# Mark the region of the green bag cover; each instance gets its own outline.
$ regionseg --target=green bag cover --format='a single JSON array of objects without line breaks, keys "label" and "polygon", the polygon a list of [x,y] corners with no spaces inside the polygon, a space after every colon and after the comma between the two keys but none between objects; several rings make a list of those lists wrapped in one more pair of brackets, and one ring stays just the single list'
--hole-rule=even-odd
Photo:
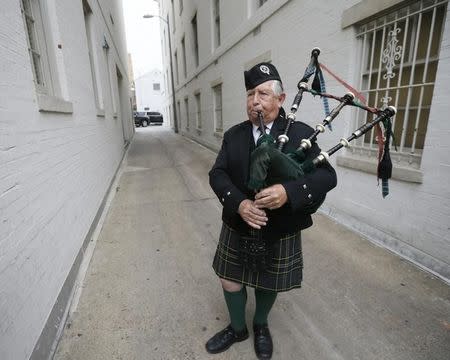
[{"label": "green bag cover", "polygon": [[276,148],[275,141],[271,135],[266,134],[260,137],[258,140],[256,149],[252,153],[250,159],[250,179],[248,185],[249,188],[253,190],[259,190],[268,186],[290,180],[294,180],[299,178],[304,175],[304,172],[301,164],[285,154],[281,152]]},{"label": "green bag cover", "polygon": [[[287,154],[283,153],[276,148],[276,143],[271,135],[266,134],[261,136],[258,140],[256,149],[252,153],[250,159],[250,178],[248,184],[249,189],[256,191],[269,186],[292,180],[297,180],[304,176],[305,174],[314,170],[314,166],[311,161],[305,161],[305,153],[301,150],[296,150],[295,152]],[[313,214],[321,206],[325,199],[325,195],[324,197],[303,208],[302,211],[308,214]]]}]

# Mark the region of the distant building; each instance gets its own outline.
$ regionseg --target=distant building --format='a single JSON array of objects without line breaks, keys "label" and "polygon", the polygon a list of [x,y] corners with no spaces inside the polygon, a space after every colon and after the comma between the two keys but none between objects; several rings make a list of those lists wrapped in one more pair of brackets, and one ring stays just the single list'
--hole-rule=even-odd
[{"label": "distant building", "polygon": [[134,77],[133,64],[132,60],[132,56],[129,52],[128,57],[128,78],[130,82],[131,103],[133,111],[137,110],[136,98],[136,94]]},{"label": "distant building", "polygon": [[126,149],[134,134],[134,125],[132,117],[124,26],[121,1],[65,0],[21,0],[2,2],[0,19],[0,261],[0,359],[26,360],[51,358],[52,345],[64,320],[75,278],[98,216]]},{"label": "distant building", "polygon": [[163,112],[163,96],[165,92],[164,82],[163,81],[164,79],[161,71],[156,69],[150,71],[135,79],[136,89],[136,93],[137,111],[154,111]]},{"label": "distant building", "polygon": [[[166,94],[163,105],[173,126],[173,111],[177,111],[178,127],[181,133],[215,150],[219,150],[224,130],[246,119],[243,71],[262,61],[271,61],[278,67],[287,93],[285,107],[288,111],[314,46],[322,49],[320,60],[341,78],[361,90],[370,105],[380,107],[393,103],[398,109],[394,122],[396,149],[391,149],[394,167],[389,196],[383,200],[375,177],[377,148],[373,134],[369,134],[332,157],[331,161],[338,173],[338,187],[328,195],[322,211],[375,242],[450,282],[450,235],[449,230],[450,204],[450,161],[448,157],[450,125],[448,118],[450,111],[450,19],[447,1],[431,0],[410,1],[392,0],[381,1],[363,0],[314,1],[260,0],[233,1],[215,0],[160,0],[160,16],[169,21],[169,27],[161,20],[161,26],[165,83],[170,84],[173,75],[175,86],[175,110],[170,89]],[[317,139],[323,149],[331,148],[369,118],[362,111],[346,108],[334,123],[333,132],[328,131]],[[305,95],[297,118],[315,127],[325,117],[320,99]],[[324,71],[329,93],[343,96],[348,90]],[[170,74],[170,55],[173,62],[173,74]]]}]

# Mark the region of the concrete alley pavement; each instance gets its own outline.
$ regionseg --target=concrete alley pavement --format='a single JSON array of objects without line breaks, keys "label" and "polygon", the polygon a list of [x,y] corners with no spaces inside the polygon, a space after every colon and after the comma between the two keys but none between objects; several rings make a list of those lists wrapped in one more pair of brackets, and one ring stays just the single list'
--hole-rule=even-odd
[{"label": "concrete alley pavement", "polygon": [[[220,284],[211,266],[219,234],[221,206],[209,186],[207,174],[216,156],[213,152],[166,129],[152,127],[138,129],[123,165],[116,194],[105,220],[83,283],[81,296],[69,318],[55,356],[56,360],[169,359],[255,359],[252,334],[249,340],[233,345],[227,352],[216,355],[207,355],[204,345],[208,338],[228,324],[228,317]],[[270,315],[269,322],[274,342],[274,359],[318,360],[339,359],[446,360],[450,358],[450,286],[317,213],[314,226],[303,233],[304,281],[302,289],[280,294]],[[253,291],[248,291],[247,324],[251,326],[254,304]]]}]

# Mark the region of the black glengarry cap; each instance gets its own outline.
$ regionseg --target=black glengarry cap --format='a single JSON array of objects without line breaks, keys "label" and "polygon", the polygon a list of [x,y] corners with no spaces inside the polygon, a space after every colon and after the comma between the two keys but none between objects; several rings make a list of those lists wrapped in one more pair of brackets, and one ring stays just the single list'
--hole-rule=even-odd
[{"label": "black glengarry cap", "polygon": [[277,70],[275,66],[270,63],[264,62],[258,64],[254,66],[249,70],[244,72],[245,84],[246,90],[250,90],[263,83],[270,80],[279,80],[281,83],[281,79]]}]

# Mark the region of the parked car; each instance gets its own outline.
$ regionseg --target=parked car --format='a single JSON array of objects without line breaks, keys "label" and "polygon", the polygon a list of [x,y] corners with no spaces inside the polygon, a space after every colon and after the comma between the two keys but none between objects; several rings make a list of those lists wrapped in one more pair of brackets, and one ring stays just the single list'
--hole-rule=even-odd
[{"label": "parked car", "polygon": [[134,118],[135,126],[138,127],[143,126],[141,127],[146,127],[151,124],[162,125],[163,123],[163,118],[162,114],[158,112],[153,112],[147,111],[145,112],[134,112]]},{"label": "parked car", "polygon": [[162,125],[163,123],[163,115],[159,112],[146,112],[146,115],[149,117],[150,121],[151,124]]}]

